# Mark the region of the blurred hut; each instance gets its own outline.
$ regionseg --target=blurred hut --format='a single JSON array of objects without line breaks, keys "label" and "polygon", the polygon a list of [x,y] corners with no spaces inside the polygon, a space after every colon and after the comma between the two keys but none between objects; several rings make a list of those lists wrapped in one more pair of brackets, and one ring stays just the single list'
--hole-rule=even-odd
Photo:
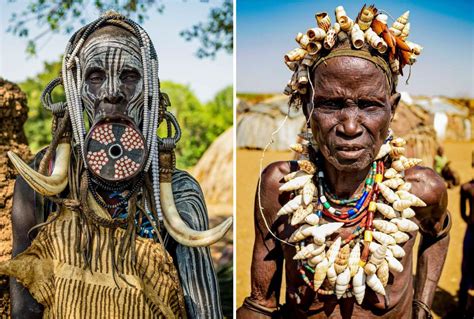
[{"label": "blurred hut", "polygon": [[395,135],[403,137],[407,142],[406,148],[407,156],[423,159],[422,166],[433,167],[434,158],[438,145],[436,132],[433,126],[435,116],[428,111],[416,104],[414,99],[403,91],[402,97],[396,111],[391,127],[393,130]]},{"label": "blurred hut", "polygon": [[[28,112],[26,96],[17,85],[0,78],[0,125],[1,129],[0,140],[0,230],[0,262],[11,258],[12,247],[11,242],[12,235],[11,220],[11,213],[16,172],[13,167],[9,162],[7,155],[7,151],[11,150],[27,161],[31,160],[31,154],[28,148],[26,137],[23,130],[23,125],[26,121]],[[8,277],[0,276],[0,318],[8,318],[10,310],[8,287]]]},{"label": "blurred hut", "polygon": [[[192,174],[199,182],[205,196],[206,202],[210,208],[214,205],[218,206],[228,213],[232,214],[233,200],[233,126],[219,136],[210,146],[193,169]],[[210,215],[220,214],[221,216],[225,212],[214,212],[210,209]]]},{"label": "blurred hut", "polygon": [[469,141],[473,138],[472,131],[472,115],[470,119],[470,109],[461,100],[451,99],[440,97],[432,97],[430,98],[418,98],[414,100],[414,104],[425,110],[434,116],[433,124],[439,141],[449,140],[452,141]]},{"label": "blurred hut", "polygon": [[288,114],[288,118],[286,122],[274,136],[274,143],[268,148],[272,150],[283,151],[288,150],[288,146],[294,142],[297,135],[305,126],[305,119],[301,110],[297,111],[292,110],[288,113],[288,97],[281,95],[276,96],[251,106],[242,104],[238,109],[242,112],[238,115],[237,128],[237,148],[263,149],[271,139],[271,134],[280,127],[286,116]]}]

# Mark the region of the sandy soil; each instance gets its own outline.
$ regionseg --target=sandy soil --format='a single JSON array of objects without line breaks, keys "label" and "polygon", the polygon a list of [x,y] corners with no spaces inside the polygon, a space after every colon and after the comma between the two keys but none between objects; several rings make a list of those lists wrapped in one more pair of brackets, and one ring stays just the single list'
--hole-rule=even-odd
[{"label": "sandy soil", "polygon": [[[242,303],[244,298],[250,294],[250,265],[254,239],[253,204],[259,169],[259,162],[261,155],[261,151],[237,150],[237,203],[236,218],[238,231],[236,237],[237,266],[236,281],[236,306],[239,307]],[[448,191],[449,201],[448,206],[453,218],[453,224],[449,251],[435,298],[433,309],[436,319],[444,316],[455,307],[457,300],[456,296],[461,275],[462,243],[465,230],[465,225],[460,216],[459,209],[459,186]],[[462,184],[474,177],[474,172],[471,168],[471,155],[474,150],[474,143],[452,142],[446,142],[445,147],[446,154],[452,163],[452,167],[460,174]],[[288,152],[267,152],[264,161],[264,166],[273,161],[290,159],[293,155]]]}]

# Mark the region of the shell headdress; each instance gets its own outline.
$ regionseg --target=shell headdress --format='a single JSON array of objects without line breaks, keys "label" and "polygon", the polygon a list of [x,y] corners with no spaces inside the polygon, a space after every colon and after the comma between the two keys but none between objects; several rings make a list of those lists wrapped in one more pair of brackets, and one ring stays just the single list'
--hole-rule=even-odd
[{"label": "shell headdress", "polygon": [[[331,19],[326,12],[315,13],[316,26],[308,29],[306,33],[298,33],[295,39],[300,46],[288,52],[284,57],[285,63],[294,74],[283,92],[291,96],[290,105],[299,108],[302,104],[301,96],[307,94],[310,71],[339,49],[335,49],[337,42],[349,38],[351,45],[351,50],[346,50],[339,55],[354,56],[359,56],[370,60],[383,68],[391,85],[398,74],[403,75],[403,67],[414,63],[423,48],[420,45],[407,40],[410,31],[409,10],[404,13],[392,23],[391,27],[388,26],[388,15],[378,12],[374,5],[368,6],[364,5],[355,20],[348,17],[342,5],[335,8],[335,22],[331,25]],[[365,50],[360,50],[364,47],[368,47],[368,53],[364,55]]]}]

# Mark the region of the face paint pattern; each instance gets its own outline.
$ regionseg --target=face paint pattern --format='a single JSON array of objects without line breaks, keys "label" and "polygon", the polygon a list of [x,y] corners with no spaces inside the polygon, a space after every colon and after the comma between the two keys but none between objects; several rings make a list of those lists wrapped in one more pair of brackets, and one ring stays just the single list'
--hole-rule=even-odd
[{"label": "face paint pattern", "polygon": [[[82,81],[81,95],[86,112],[91,124],[99,118],[107,115],[107,113],[115,112],[127,115],[138,125],[142,122],[143,92],[143,67],[137,40],[130,37],[111,37],[103,35],[93,39],[86,45],[81,54],[81,64],[84,70]],[[107,108],[103,107],[104,104],[108,104]]]}]

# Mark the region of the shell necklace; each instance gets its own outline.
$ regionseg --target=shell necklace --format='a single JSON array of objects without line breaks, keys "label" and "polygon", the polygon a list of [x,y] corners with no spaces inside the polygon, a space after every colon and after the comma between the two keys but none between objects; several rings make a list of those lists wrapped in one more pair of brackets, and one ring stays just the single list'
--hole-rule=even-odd
[{"label": "shell necklace", "polygon": [[[405,250],[400,246],[411,238],[408,233],[419,230],[417,224],[410,220],[416,215],[412,207],[423,207],[427,205],[410,191],[412,185],[404,180],[403,171],[419,164],[422,160],[404,157],[406,140],[399,138],[389,138],[382,146],[365,181],[365,186],[360,194],[351,199],[338,199],[328,191],[324,181],[324,173],[308,160],[298,160],[299,170],[284,176],[285,183],[279,188],[280,192],[292,192],[296,195],[279,210],[278,215],[291,215],[290,225],[301,225],[289,238],[289,242],[294,243],[297,251],[293,259],[298,261],[299,266],[298,270],[304,282],[319,294],[327,295],[335,294],[338,299],[354,297],[359,304],[363,302],[366,286],[384,296],[390,273],[404,271],[399,259],[405,257]],[[346,238],[338,236],[333,242],[326,239],[342,227],[355,226],[355,230]],[[305,154],[306,145],[296,144],[290,147],[295,151]],[[313,182],[313,177],[317,173],[318,188]],[[385,169],[384,162],[391,163],[391,168]],[[328,223],[322,216],[335,220]],[[373,218],[376,212],[380,213],[381,217]],[[344,207],[340,209],[334,208],[331,204]]]}]

